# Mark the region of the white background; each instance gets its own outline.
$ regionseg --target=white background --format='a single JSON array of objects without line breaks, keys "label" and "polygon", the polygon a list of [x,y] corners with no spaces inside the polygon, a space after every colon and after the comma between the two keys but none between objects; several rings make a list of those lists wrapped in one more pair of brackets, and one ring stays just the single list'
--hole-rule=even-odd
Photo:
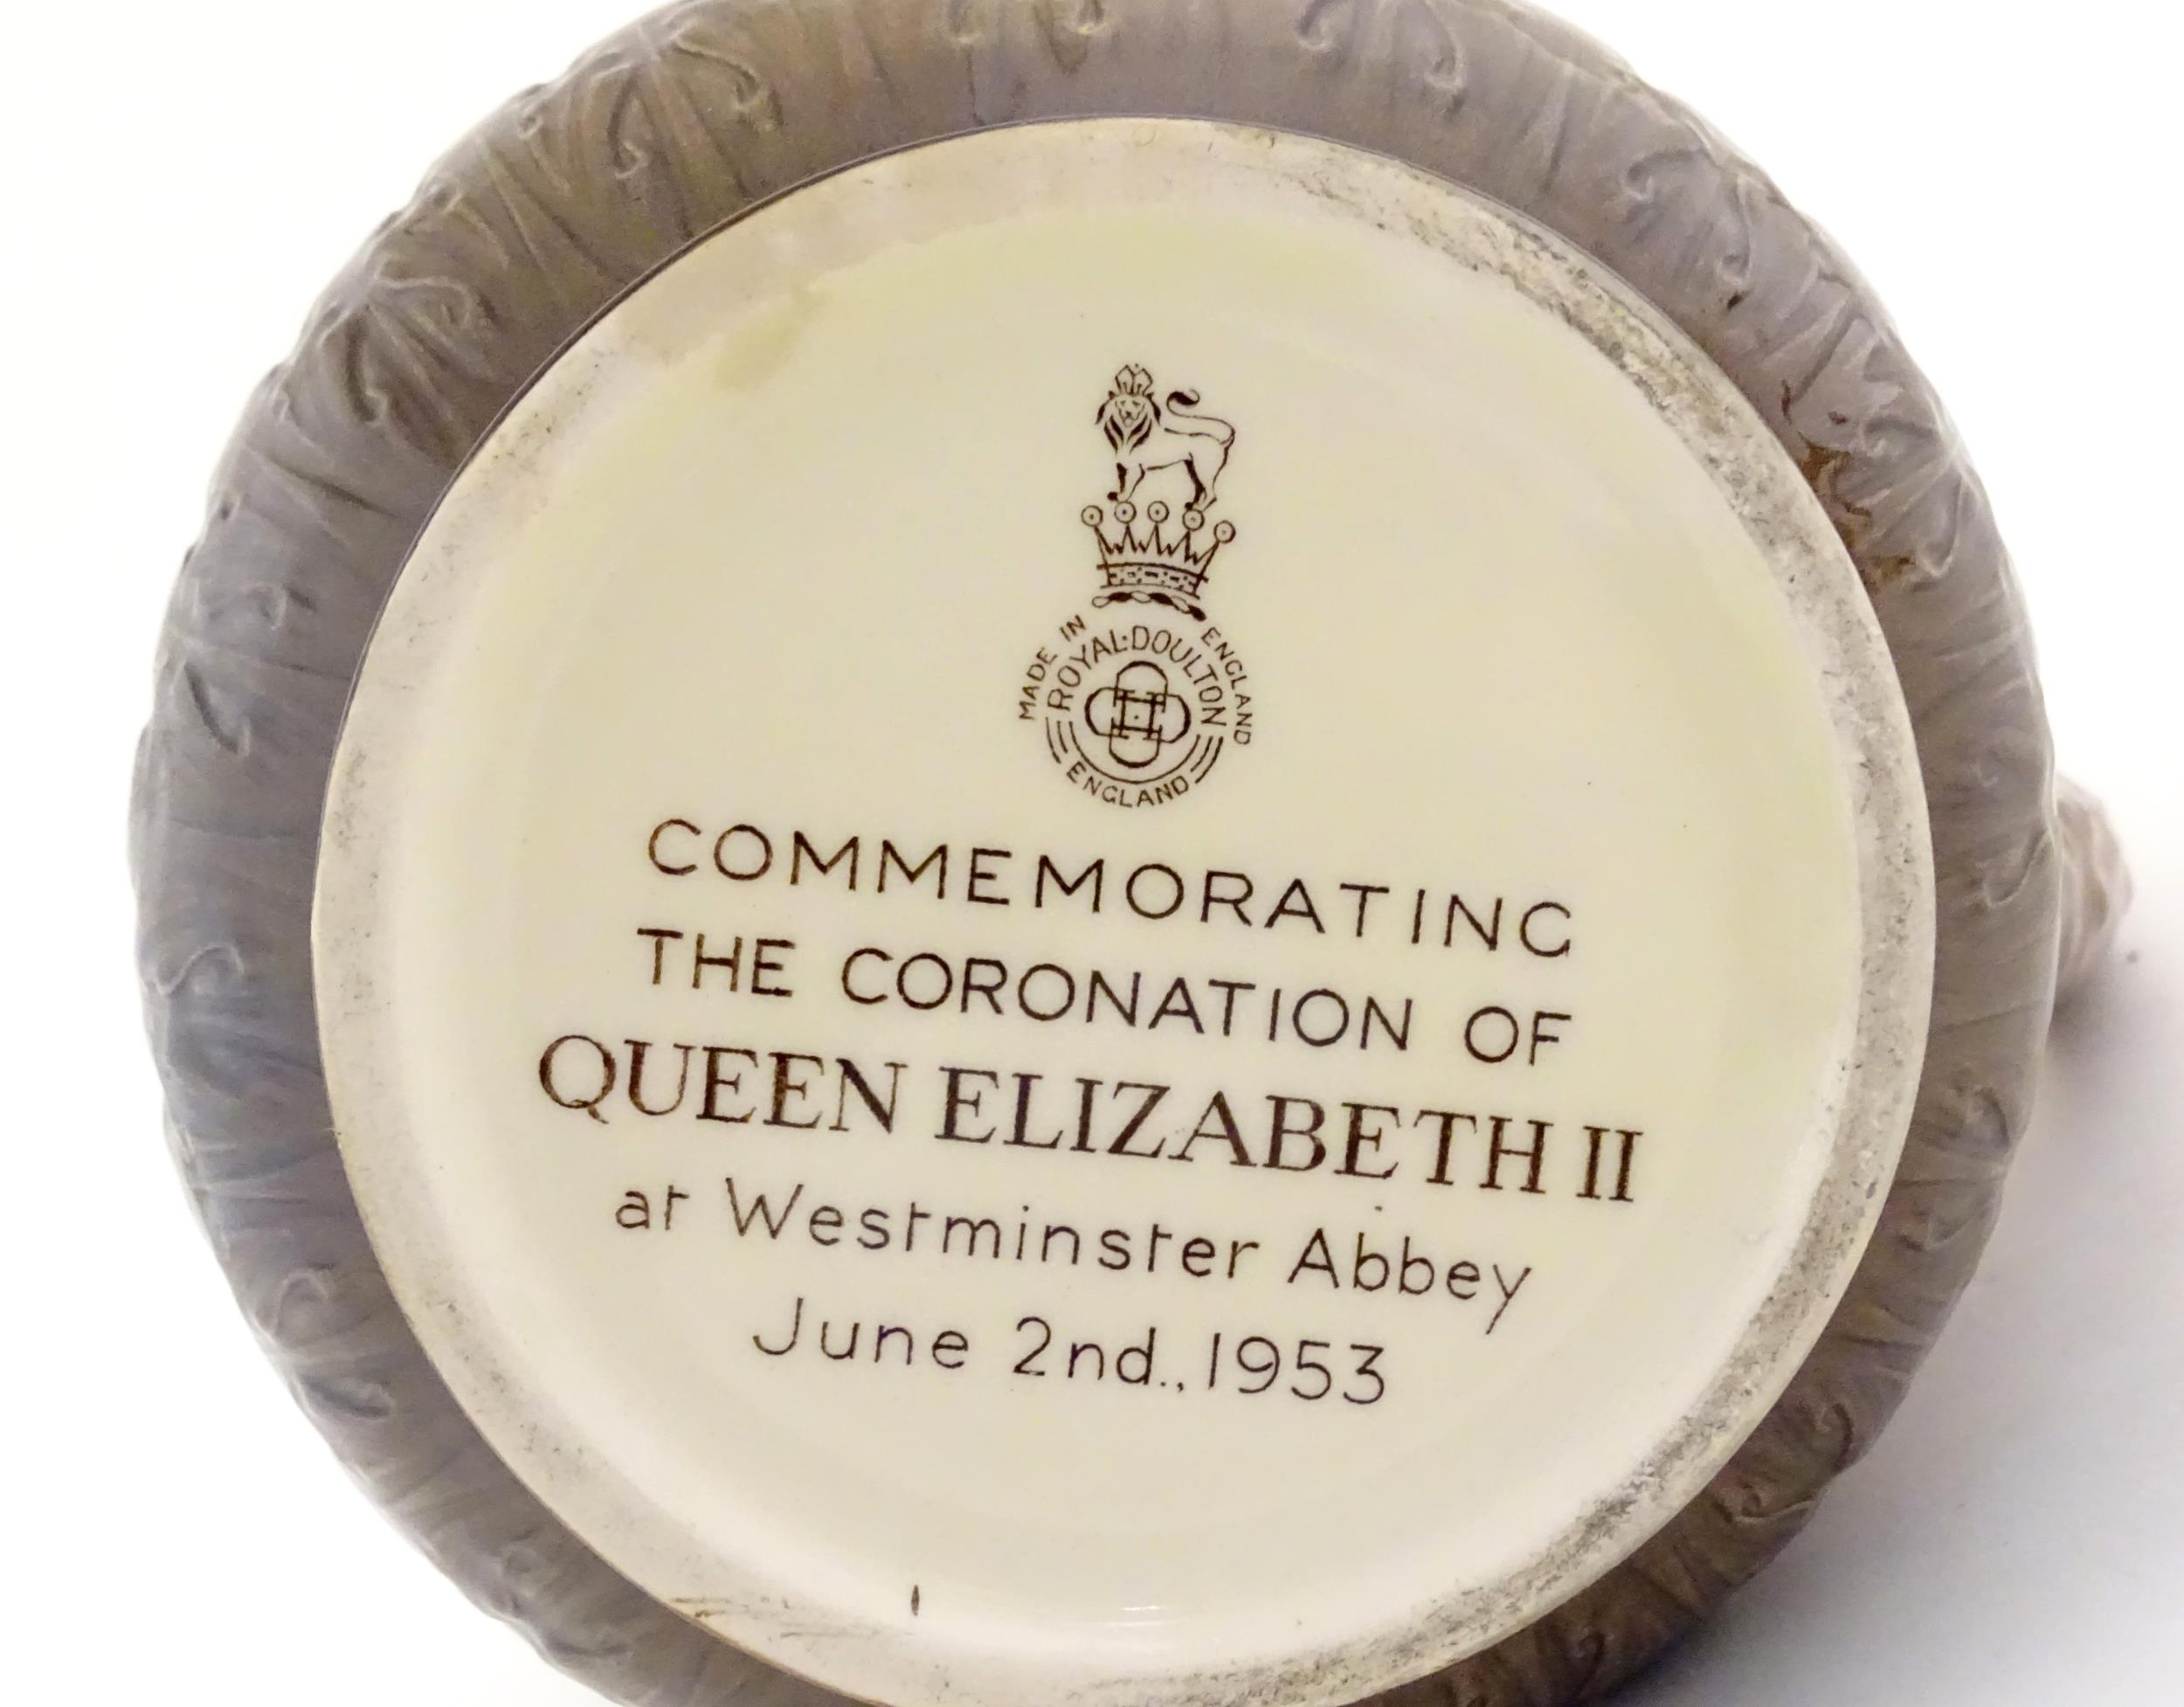
[{"label": "white background", "polygon": [[[284,353],[315,292],[442,148],[507,93],[546,77],[625,17],[629,0],[376,0],[366,9],[269,0],[52,0],[8,10],[0,443],[6,478],[8,668],[0,674],[9,1041],[3,1265],[8,1652],[0,1691],[27,1703],[216,1697],[225,1703],[570,1707],[590,1699],[469,1607],[355,1493],[259,1357],[167,1164],[133,987],[123,806],[157,620],[219,447],[252,382]],[[1887,301],[1970,441],[2026,581],[2063,762],[2112,802],[2139,877],[2140,899],[2104,983],[2062,1021],[2002,1224],[1983,1269],[1891,1431],[1783,1558],[1704,1634],[1627,1697],[1627,1707],[1794,1707],[1822,1703],[2162,1704],[2184,1699],[2184,598],[2179,591],[2175,67],[2184,40],[2167,3],[2034,10],[1949,0],[1564,0],[1560,9],[1702,110],[1843,241]]]}]

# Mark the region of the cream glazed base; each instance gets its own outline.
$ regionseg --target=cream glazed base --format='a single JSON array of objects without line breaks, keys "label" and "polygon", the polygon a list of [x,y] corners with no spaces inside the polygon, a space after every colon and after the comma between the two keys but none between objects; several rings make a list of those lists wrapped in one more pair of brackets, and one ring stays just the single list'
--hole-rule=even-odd
[{"label": "cream glazed base", "polygon": [[1922,1054],[1934,931],[1925,808],[1901,694],[1855,570],[1794,465],[1717,370],[1610,275],[1516,215],[1379,155],[1297,137],[1183,121],[1095,121],[1002,129],[888,155],[768,203],[658,273],[584,333],[517,403],[458,479],[410,558],[367,653],[335,764],[314,917],[321,1033],[343,1159],[381,1262],[418,1336],[488,1442],[560,1517],[639,1586],[728,1640],[835,1690],[889,1704],[1353,1700],[1476,1652],[1591,1582],[1690,1500],[1776,1398],[1842,1291],[1897,1163]]}]

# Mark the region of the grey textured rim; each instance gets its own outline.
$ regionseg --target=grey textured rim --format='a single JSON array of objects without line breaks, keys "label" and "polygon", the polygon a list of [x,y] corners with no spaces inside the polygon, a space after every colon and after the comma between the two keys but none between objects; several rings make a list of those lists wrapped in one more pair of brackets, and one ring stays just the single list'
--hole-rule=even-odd
[{"label": "grey textured rim", "polygon": [[395,1306],[363,1234],[332,1136],[311,1006],[310,910],[321,804],[348,693],[379,605],[448,479],[547,359],[628,286],[754,202],[871,155],[998,123],[1130,113],[1213,118],[1315,134],[1393,155],[1504,201],[1600,258],[1691,336],[1743,390],[1795,458],[1857,562],[1890,644],[1916,729],[1933,827],[1939,936],[1933,1016],[1918,1110],[1880,1228],[1832,1324],[1779,1404],[1708,1489],[1622,1566],[1519,1635],[1389,1698],[1532,1706],[1582,1697],[1635,1669],[1774,1553],[1883,1424],[1978,1258],[2022,1115],[2051,998],[2057,909],[2047,739],[2020,605],[1982,494],[1939,408],[1861,280],[1770,184],[1690,116],[1568,29],[1500,1],[969,0],[905,7],[883,0],[695,1],[638,24],[473,133],[333,286],[291,361],[260,388],[219,473],[205,536],[180,577],[160,655],[156,712],[141,753],[133,829],[146,999],[179,1159],[240,1300],[315,1422],[376,1496],[475,1600],[528,1630],[556,1662],[619,1700],[652,1704],[833,1700],[691,1627],[612,1573],[522,1488],[456,1407]]}]

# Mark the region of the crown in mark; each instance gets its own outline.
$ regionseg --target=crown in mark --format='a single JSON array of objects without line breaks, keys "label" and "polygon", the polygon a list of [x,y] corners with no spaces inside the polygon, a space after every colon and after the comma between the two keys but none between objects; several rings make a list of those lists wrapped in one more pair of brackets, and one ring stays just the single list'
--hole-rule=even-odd
[{"label": "crown in mark", "polygon": [[1134,501],[1123,498],[1106,506],[1088,505],[1080,515],[1098,543],[1102,589],[1091,602],[1095,608],[1118,603],[1158,604],[1202,620],[1206,613],[1199,598],[1216,553],[1237,536],[1234,524],[1225,520],[1209,527],[1203,509],[1185,506],[1178,515],[1165,501],[1155,500],[1141,510]]}]

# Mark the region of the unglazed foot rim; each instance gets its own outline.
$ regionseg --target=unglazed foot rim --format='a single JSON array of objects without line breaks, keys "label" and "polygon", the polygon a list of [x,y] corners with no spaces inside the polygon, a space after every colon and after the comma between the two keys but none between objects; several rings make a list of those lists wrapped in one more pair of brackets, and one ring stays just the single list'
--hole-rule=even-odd
[{"label": "unglazed foot rim", "polygon": [[1876,1234],[1830,1325],[1774,1407],[1700,1496],[1620,1566],[1525,1630],[1393,1697],[1515,1707],[1582,1698],[1630,1674],[1773,1555],[1886,1420],[1976,1261],[2027,1102],[2056,973],[2059,867],[2049,826],[2048,744],[2020,606],[1983,498],[1939,407],[1857,276],[1756,170],[1588,41],[1534,12],[1496,3],[1365,4],[1345,12],[1114,0],[1097,15],[997,3],[950,14],[843,0],[781,10],[688,3],[633,26],[460,144],[327,294],[291,362],[260,390],[220,473],[204,536],[179,584],[159,655],[157,708],[140,755],[133,833],[145,997],[177,1156],[239,1298],[314,1421],[392,1516],[480,1602],[527,1630],[556,1663],[614,1698],[653,1704],[832,1699],[704,1634],[616,1575],[528,1492],[455,1405],[387,1290],[335,1149],[313,1016],[309,930],[319,812],[350,684],[386,591],[449,479],[544,363],[632,284],[755,202],[861,158],[991,125],[1109,114],[1165,114],[1309,133],[1395,155],[1501,201],[1600,259],[1718,363],[1793,456],[1859,567],[1901,679],[1925,781],[1936,880],[1934,991],[1918,1106]]}]

